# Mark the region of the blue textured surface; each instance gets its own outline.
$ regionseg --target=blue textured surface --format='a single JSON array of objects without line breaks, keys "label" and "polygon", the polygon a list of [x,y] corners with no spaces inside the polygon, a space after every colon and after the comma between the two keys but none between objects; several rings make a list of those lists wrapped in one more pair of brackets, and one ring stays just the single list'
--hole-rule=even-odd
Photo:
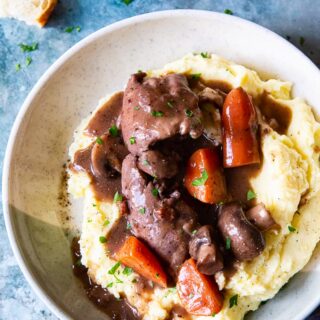
[{"label": "blue textured surface", "polygon": [[[128,17],[152,11],[187,8],[192,9],[201,9],[222,12],[227,8],[232,10],[234,14],[260,24],[276,32],[285,37],[289,36],[291,42],[299,47],[304,52],[319,66],[320,60],[320,35],[319,31],[320,23],[320,7],[318,2],[313,0],[271,0],[267,1],[255,0],[173,0],[169,1],[135,0],[127,6],[120,0],[61,0],[45,29],[27,26],[21,22],[6,19],[0,20],[0,159],[3,159],[9,133],[17,113],[28,93],[39,78],[58,57],[79,40],[106,25]],[[56,319],[33,292],[25,280],[13,256],[6,233],[1,209],[0,222],[0,319],[10,320],[15,319],[33,320],[44,319]],[[22,53],[18,45],[22,42],[26,43],[39,42],[39,50],[29,53]],[[64,31],[67,26],[80,26],[82,31],[69,33]],[[27,67],[24,61],[28,55],[33,59],[32,63]],[[309,320],[320,319],[320,309]],[[16,72],[15,67],[17,63],[21,63],[21,70]],[[301,36],[306,40],[302,45]],[[2,172],[2,160],[0,166]]]}]

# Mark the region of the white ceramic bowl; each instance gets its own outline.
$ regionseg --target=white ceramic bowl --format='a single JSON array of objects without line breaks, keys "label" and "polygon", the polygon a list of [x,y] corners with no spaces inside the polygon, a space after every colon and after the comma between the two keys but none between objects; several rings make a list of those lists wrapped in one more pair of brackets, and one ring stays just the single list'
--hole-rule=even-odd
[{"label": "white ceramic bowl", "polygon": [[[293,81],[295,94],[304,98],[320,113],[320,72],[312,62],[291,44],[277,35],[255,24],[232,16],[204,11],[178,10],[153,13],[124,20],[104,28],[81,41],[61,57],[41,78],[31,92],[22,107],[13,127],[7,149],[3,175],[3,202],[7,230],[14,253],[25,276],[32,287],[54,313],[62,319],[105,319],[104,315],[88,301],[80,284],[72,274],[69,241],[64,232],[61,217],[66,211],[58,202],[62,165],[67,159],[67,151],[74,130],[96,105],[99,99],[108,93],[123,88],[129,75],[137,70],[159,67],[190,52],[209,51],[253,68],[266,75]],[[315,253],[309,265],[292,280],[289,285],[272,300],[247,317],[251,319],[296,320],[305,318],[320,302],[320,255]],[[78,203],[73,203],[70,214],[79,219]],[[77,219],[70,224],[76,227]]]}]

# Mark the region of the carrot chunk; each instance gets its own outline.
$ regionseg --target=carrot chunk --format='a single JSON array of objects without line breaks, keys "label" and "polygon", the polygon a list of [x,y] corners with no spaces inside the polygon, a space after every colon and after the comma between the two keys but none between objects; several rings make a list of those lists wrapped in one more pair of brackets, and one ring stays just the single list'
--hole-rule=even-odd
[{"label": "carrot chunk", "polygon": [[155,255],[149,250],[147,246],[135,237],[131,236],[125,241],[124,245],[120,249],[115,255],[116,259],[126,266],[130,267],[136,272],[147,279],[152,281],[158,284],[163,287],[167,287],[167,276]]},{"label": "carrot chunk", "polygon": [[223,107],[222,117],[223,131],[223,145],[224,167],[235,167],[258,163],[260,163],[259,146],[257,136],[258,124],[256,110],[248,94],[240,87],[230,91],[225,100]]},{"label": "carrot chunk", "polygon": [[199,149],[193,153],[188,162],[185,177],[185,186],[191,195],[203,202],[213,204],[225,200],[227,196],[225,178],[223,173],[223,169],[220,163],[219,155],[216,149],[205,148]]},{"label": "carrot chunk", "polygon": [[190,314],[197,315],[208,316],[219,313],[223,304],[223,298],[213,278],[200,273],[196,267],[196,263],[192,258],[185,261],[180,270],[177,283],[177,291],[183,306]]}]

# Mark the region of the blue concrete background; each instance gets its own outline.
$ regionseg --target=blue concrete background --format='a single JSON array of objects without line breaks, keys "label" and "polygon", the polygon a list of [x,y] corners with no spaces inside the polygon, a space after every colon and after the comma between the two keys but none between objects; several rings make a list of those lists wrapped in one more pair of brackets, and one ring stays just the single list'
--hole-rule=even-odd
[{"label": "blue concrete background", "polygon": [[[232,10],[233,14],[260,24],[287,38],[307,55],[319,66],[320,60],[320,0],[271,0],[267,1],[255,0],[166,0],[162,1],[142,0],[135,0],[127,6],[122,0],[60,0],[58,5],[46,27],[42,29],[28,26],[21,22],[0,18],[0,159],[3,159],[10,130],[17,113],[28,93],[39,78],[54,61],[69,48],[83,38],[104,26],[119,20],[139,14],[160,10],[188,8],[193,9],[201,9],[222,12],[226,9]],[[57,319],[35,295],[25,280],[13,256],[6,233],[1,208],[0,211],[0,319],[11,320],[21,319],[26,320]],[[23,53],[17,44],[22,42],[26,43],[39,42],[39,49],[29,53]],[[69,26],[79,26],[81,30],[74,30],[70,33],[64,31]],[[320,319],[320,309],[307,320]],[[32,57],[32,62],[26,67],[26,56]],[[21,69],[16,72],[16,64],[21,64]],[[2,172],[2,160],[0,166]]]}]

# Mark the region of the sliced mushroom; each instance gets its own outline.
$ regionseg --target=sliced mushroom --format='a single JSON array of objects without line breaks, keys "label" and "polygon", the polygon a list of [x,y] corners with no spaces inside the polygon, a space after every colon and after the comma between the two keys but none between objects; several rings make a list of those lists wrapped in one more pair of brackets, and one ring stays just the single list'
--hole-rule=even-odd
[{"label": "sliced mushroom", "polygon": [[261,254],[265,247],[265,242],[262,233],[253,225],[247,220],[240,204],[236,203],[230,203],[225,205],[221,206],[218,222],[218,227],[227,245],[232,251],[235,257],[240,261],[251,260]]},{"label": "sliced mushroom", "polygon": [[197,267],[200,272],[207,275],[212,275],[219,271],[223,269],[223,259],[221,254],[213,238],[213,230],[211,226],[205,225],[198,229],[196,233],[193,236],[189,244],[189,252],[192,258],[194,258],[197,262]]},{"label": "sliced mushroom", "polygon": [[275,221],[271,215],[269,211],[268,211],[263,203],[261,203],[253,207],[246,212],[246,216],[249,221],[262,231],[266,231],[271,229],[275,229],[279,228],[279,226]]},{"label": "sliced mushroom", "polygon": [[222,133],[221,116],[219,110],[211,104],[210,103],[206,103],[202,105],[202,110],[204,117],[203,116],[204,135],[214,143],[214,145],[218,146],[222,144]]},{"label": "sliced mushroom", "polygon": [[220,108],[222,108],[226,94],[222,91],[218,89],[214,89],[207,87],[205,87],[202,91],[198,93],[199,99],[200,101],[204,101],[213,103],[219,107]]},{"label": "sliced mushroom", "polygon": [[98,138],[91,151],[92,173],[97,177],[110,177],[110,172],[113,171],[121,172],[121,166],[123,159],[128,152],[125,147],[121,141],[119,137],[113,137],[109,135],[105,134]]}]

